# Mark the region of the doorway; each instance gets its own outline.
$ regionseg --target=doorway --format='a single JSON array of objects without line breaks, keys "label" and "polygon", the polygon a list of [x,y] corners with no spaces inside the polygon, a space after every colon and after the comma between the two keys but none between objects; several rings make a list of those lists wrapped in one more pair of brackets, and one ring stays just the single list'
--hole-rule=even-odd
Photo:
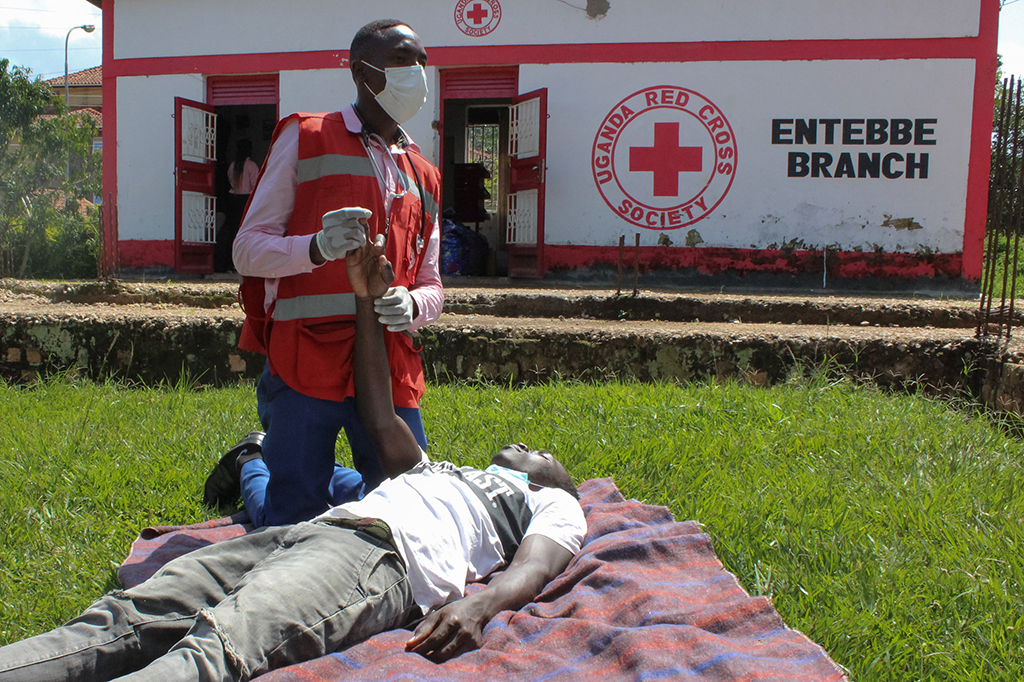
[{"label": "doorway", "polygon": [[[248,149],[248,157],[260,168],[269,150],[272,134],[277,121],[277,106],[272,104],[245,104],[241,105],[224,105],[215,107],[218,120],[217,137],[216,195],[217,199],[217,238],[214,253],[214,270],[218,273],[234,272],[234,266],[231,257],[232,242],[237,233],[248,197],[248,193],[232,193],[229,173],[232,163],[242,166],[246,156],[238,157]],[[244,183],[244,177],[240,177],[238,181],[240,189],[252,189]]]},{"label": "doorway", "polygon": [[[274,129],[278,120],[279,78],[277,73],[236,76],[210,76],[207,80],[207,102],[212,105],[217,116],[215,189],[217,212],[216,216],[217,226],[214,253],[214,271],[218,273],[234,272],[231,251],[234,238],[237,233],[248,195],[232,193],[228,172],[239,153],[239,148],[248,149],[248,157],[260,168],[269,150]],[[242,185],[240,189],[251,189]]]},{"label": "doorway", "polygon": [[511,99],[490,98],[486,99],[448,99],[444,104],[443,196],[442,201],[444,219],[442,239],[446,242],[442,250],[450,259],[442,263],[442,274],[458,275],[503,276],[508,274],[507,250],[505,245],[509,168],[508,142],[509,138],[509,107]]}]

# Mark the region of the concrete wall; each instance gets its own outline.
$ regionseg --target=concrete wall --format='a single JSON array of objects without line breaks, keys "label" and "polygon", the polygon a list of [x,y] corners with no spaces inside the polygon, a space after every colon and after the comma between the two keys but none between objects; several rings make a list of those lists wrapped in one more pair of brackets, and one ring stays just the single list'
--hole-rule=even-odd
[{"label": "concrete wall", "polygon": [[[466,318],[426,328],[421,336],[424,366],[429,382],[492,381],[502,384],[527,385],[554,379],[668,381],[736,380],[770,386],[819,367],[869,380],[889,389],[920,389],[973,397],[997,409],[1020,414],[1024,406],[1024,373],[1019,365],[1001,363],[995,346],[972,338],[895,340],[878,337],[809,336],[805,338],[753,335],[739,337],[707,330],[610,333],[582,328],[555,332],[520,321],[497,326],[480,324]],[[222,385],[243,379],[255,381],[263,369],[263,357],[237,350],[242,315],[235,311],[201,314],[194,311],[186,315],[152,317],[131,314],[107,320],[87,315],[5,315],[0,324],[0,378],[20,382],[55,373],[70,372],[100,380],[111,377],[148,383],[175,382],[184,377],[197,385]]]},{"label": "concrete wall", "polygon": [[123,227],[120,236],[121,240],[173,240],[175,212],[174,143],[175,137],[174,100],[176,96],[199,101],[205,98],[204,79],[196,74],[178,75],[120,78],[118,84],[117,127],[119,138],[117,146],[105,152],[117,154],[118,182],[117,186],[119,222]]},{"label": "concrete wall", "polygon": [[[808,249],[958,252],[963,248],[975,66],[968,60],[843,61],[670,64],[587,64],[556,66],[529,65],[521,68],[520,90],[548,87],[548,244],[613,246],[621,234],[641,233],[641,246],[655,246],[666,236],[683,247],[690,229],[696,229],[703,247],[774,249],[793,241]],[[655,173],[631,171],[631,154],[655,144],[656,126],[670,122],[681,144],[699,150],[698,172],[681,172],[670,196],[655,196]],[[887,132],[894,118],[901,127],[917,120],[931,132],[915,144],[909,132],[895,145]],[[877,178],[857,176],[861,152],[881,161],[893,154],[888,177],[878,168]],[[789,171],[791,153],[820,159],[819,168],[799,178]],[[796,119],[813,124],[816,143],[792,135]],[[875,144],[867,144],[864,132],[870,118],[879,129]],[[911,154],[928,166],[908,173],[905,159]],[[583,93],[579,84],[605,82],[608,86]],[[822,120],[847,120],[845,144],[842,123],[826,124]],[[712,131],[708,124],[718,118],[722,127]],[[839,167],[846,157],[853,165]],[[773,136],[773,120],[780,131]]]}]

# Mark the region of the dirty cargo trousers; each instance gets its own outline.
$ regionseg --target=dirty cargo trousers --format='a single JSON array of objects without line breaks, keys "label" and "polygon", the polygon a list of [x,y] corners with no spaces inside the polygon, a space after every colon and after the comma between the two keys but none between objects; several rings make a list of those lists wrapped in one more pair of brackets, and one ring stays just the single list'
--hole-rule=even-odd
[{"label": "dirty cargo trousers", "polygon": [[71,622],[50,632],[0,648],[0,682],[35,682],[55,680],[129,680],[133,682],[162,682],[192,680],[247,680],[273,669],[323,656],[404,623],[416,608],[402,559],[390,543],[364,531],[308,522],[290,526],[270,527],[199,549],[170,561],[150,579],[131,589],[109,593]]}]

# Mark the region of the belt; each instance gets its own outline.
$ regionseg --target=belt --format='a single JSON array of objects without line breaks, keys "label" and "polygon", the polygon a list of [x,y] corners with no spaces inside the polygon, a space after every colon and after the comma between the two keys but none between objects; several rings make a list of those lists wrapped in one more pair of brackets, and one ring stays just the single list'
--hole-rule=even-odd
[{"label": "belt", "polygon": [[384,521],[378,518],[368,517],[338,517],[333,516],[318,519],[315,523],[364,532],[387,544],[401,556],[389,525]]}]

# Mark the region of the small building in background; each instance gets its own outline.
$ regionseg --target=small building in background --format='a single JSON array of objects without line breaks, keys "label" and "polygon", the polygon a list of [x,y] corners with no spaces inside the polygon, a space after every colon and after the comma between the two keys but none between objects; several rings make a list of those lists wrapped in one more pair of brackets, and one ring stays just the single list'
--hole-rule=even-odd
[{"label": "small building in background", "polygon": [[[103,95],[102,66],[98,66],[74,72],[69,72],[67,80],[68,109],[89,117],[97,127],[99,134],[93,141],[93,152],[102,149],[103,111]],[[63,75],[44,81],[63,99],[65,93],[65,79]]]},{"label": "small building in background", "polygon": [[296,111],[334,111],[355,99],[346,50],[354,31],[371,20],[393,16],[407,22],[421,35],[429,54],[427,104],[405,128],[443,171],[445,210],[488,240],[488,275],[599,282],[612,280],[619,265],[638,257],[645,282],[671,284],[975,291],[981,274],[988,188],[999,0],[864,0],[849,4],[809,0],[648,0],[640,4],[611,0],[390,0],[384,3],[295,0],[286,7],[270,0],[89,0],[104,11],[103,93],[105,122],[104,196],[116,201],[118,250],[122,270],[209,273],[213,269],[218,207],[226,191],[225,171],[238,138],[251,138],[257,162],[264,158],[276,119]]}]

